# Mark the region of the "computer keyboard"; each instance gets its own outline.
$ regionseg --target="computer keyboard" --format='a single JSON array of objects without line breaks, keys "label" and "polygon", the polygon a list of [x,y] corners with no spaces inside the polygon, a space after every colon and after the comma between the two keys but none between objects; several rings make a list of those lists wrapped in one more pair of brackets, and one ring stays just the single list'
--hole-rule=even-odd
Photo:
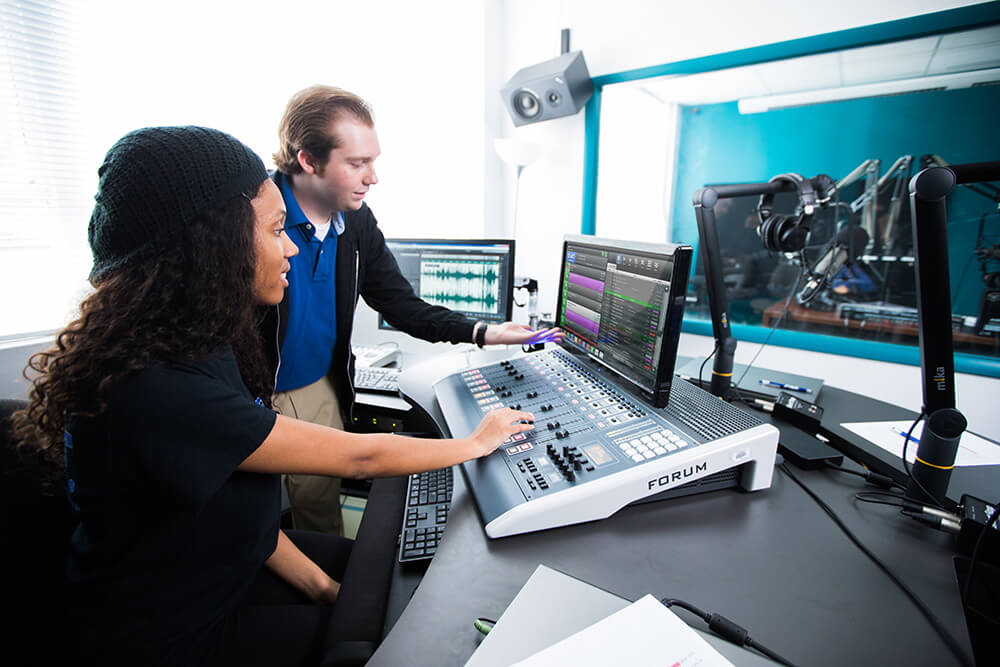
[{"label": "computer keyboard", "polygon": [[354,387],[358,391],[391,394],[395,395],[399,393],[399,384],[398,380],[402,369],[375,367],[358,367],[355,371]]},{"label": "computer keyboard", "polygon": [[400,538],[398,561],[402,563],[429,559],[433,556],[444,530],[451,502],[453,487],[453,469],[448,468],[409,475],[408,489]]}]

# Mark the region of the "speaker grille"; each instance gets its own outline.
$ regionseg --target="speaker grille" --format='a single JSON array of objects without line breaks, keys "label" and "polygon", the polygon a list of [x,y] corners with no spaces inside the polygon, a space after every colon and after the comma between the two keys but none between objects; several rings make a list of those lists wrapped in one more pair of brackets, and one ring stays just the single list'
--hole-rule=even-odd
[{"label": "speaker grille", "polygon": [[685,425],[707,440],[712,440],[747,430],[763,423],[760,419],[679,378],[675,378],[672,384],[668,405],[663,409],[663,413],[667,418]]},{"label": "speaker grille", "polygon": [[538,116],[541,112],[542,107],[541,102],[538,97],[533,91],[524,88],[516,90],[512,97],[512,107],[515,113],[525,119],[532,119]]}]

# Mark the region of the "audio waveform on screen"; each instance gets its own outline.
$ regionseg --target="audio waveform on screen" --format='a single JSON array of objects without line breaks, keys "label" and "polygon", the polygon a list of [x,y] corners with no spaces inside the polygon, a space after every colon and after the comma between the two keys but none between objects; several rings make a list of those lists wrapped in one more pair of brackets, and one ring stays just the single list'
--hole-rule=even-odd
[{"label": "audio waveform on screen", "polygon": [[[484,268],[477,270],[466,270],[449,267],[436,268],[432,271],[429,269],[425,271],[424,267],[427,263],[422,266],[422,272],[421,276],[422,280],[426,277],[432,277],[443,280],[484,280],[490,283],[495,283],[498,279],[498,272],[494,267],[498,264],[491,262],[487,263],[481,263]],[[469,264],[469,262],[462,262],[462,264]]]},{"label": "audio waveform on screen", "polygon": [[419,289],[419,296],[430,303],[468,312],[496,313],[500,298],[499,260],[492,261],[427,259],[421,261]]}]

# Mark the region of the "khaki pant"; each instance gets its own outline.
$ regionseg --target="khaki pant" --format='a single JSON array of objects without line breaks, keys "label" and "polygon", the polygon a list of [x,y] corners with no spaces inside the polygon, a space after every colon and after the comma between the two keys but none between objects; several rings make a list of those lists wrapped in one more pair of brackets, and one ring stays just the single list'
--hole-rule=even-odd
[{"label": "khaki pant", "polygon": [[[307,530],[339,535],[343,535],[344,529],[340,500],[341,478],[301,474],[290,474],[283,477],[291,508],[294,529]],[[316,424],[343,430],[343,423],[340,415],[338,402],[328,378],[324,377],[312,384],[295,390],[275,393],[273,405],[281,414]]]}]

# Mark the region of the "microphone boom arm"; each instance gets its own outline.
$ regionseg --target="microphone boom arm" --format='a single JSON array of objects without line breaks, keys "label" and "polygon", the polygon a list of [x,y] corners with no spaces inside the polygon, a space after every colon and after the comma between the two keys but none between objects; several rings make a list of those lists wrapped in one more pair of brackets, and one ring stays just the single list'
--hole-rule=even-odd
[{"label": "microphone boom arm", "polygon": [[913,160],[913,155],[904,155],[899,158],[879,180],[878,187],[881,188],[890,177],[899,172],[893,187],[893,191],[890,200],[885,229],[880,239],[882,248],[889,248],[897,225],[902,205],[906,195],[906,189]]},{"label": "microphone boom arm", "polygon": [[783,180],[771,182],[700,187],[694,194],[693,199],[699,235],[699,261],[704,270],[708,300],[716,349],[709,389],[712,394],[724,398],[728,396],[732,380],[734,357],[737,341],[731,334],[729,316],[729,306],[722,274],[722,264],[714,208],[718,199],[752,195],[773,194],[794,189],[794,185],[788,181]]},{"label": "microphone boom arm", "polygon": [[909,183],[916,269],[916,276],[923,411],[928,417],[921,437],[906,496],[921,502],[949,503],[946,496],[960,438],[967,425],[965,418],[956,408],[954,380],[954,365],[947,236],[947,197],[957,185],[968,185],[1000,180],[1000,161],[994,162],[927,167],[915,175]]}]

